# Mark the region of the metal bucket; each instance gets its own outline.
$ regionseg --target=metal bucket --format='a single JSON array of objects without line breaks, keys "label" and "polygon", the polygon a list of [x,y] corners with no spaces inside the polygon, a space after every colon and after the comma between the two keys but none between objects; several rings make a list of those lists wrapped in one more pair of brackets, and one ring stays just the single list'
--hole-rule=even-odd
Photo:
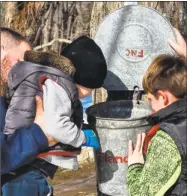
[{"label": "metal bucket", "polygon": [[117,196],[124,196],[128,195],[126,180],[127,169],[128,141],[131,140],[136,141],[136,136],[138,132],[144,132],[150,127],[146,120],[146,116],[150,114],[151,110],[150,105],[145,102],[141,101],[127,101],[113,101],[101,103],[92,106],[88,108],[86,112],[88,116],[88,122],[93,130],[94,130],[100,141],[101,148],[100,151],[95,154],[97,174],[98,187],[101,192],[108,195]]}]

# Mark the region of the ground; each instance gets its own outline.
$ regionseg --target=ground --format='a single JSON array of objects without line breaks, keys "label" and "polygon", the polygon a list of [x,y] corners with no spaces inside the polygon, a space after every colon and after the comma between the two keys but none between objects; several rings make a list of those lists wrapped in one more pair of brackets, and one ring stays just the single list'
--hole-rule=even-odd
[{"label": "ground", "polygon": [[88,160],[81,164],[79,169],[77,171],[65,170],[59,169],[53,180],[50,180],[50,183],[53,185],[54,189],[54,196],[96,196],[96,175],[94,162]]}]

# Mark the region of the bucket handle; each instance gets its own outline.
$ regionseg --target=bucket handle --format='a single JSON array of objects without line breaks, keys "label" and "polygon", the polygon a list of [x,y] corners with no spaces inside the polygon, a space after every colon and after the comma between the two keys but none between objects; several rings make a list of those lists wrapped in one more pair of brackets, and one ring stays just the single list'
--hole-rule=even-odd
[{"label": "bucket handle", "polygon": [[140,101],[141,93],[140,88],[138,86],[134,86],[133,100],[136,100],[138,105],[139,104],[141,103],[138,101]]}]

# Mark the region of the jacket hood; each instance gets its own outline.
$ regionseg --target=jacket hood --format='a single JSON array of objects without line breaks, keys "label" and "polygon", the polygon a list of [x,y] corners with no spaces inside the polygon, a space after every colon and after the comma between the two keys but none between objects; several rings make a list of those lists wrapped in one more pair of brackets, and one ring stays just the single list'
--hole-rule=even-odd
[{"label": "jacket hood", "polygon": [[72,81],[73,79],[72,75],[73,76],[75,72],[75,69],[71,62],[66,58],[57,54],[48,52],[43,52],[27,51],[25,54],[24,60],[28,60],[27,61],[23,61],[15,64],[10,71],[8,75],[8,86],[11,90],[12,89],[16,88],[19,84],[29,76],[34,73],[38,72],[42,72],[55,75],[61,77],[65,78]]},{"label": "jacket hood", "polygon": [[26,51],[24,55],[24,61],[31,62],[37,64],[43,65],[55,68],[65,73],[66,74],[70,75],[74,75],[75,73],[75,68],[71,62],[70,60],[65,57],[58,54],[53,51],[48,51],[44,52],[40,51],[34,51],[30,50],[32,51]]}]

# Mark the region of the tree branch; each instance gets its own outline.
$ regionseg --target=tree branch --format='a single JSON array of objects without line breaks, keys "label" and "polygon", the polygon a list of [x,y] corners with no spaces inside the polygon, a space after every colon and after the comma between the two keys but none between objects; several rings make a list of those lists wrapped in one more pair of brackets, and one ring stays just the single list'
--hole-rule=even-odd
[{"label": "tree branch", "polygon": [[44,27],[43,23],[38,29],[33,43],[32,44],[34,47],[36,45],[38,40],[39,40],[40,36],[42,33],[42,31]]},{"label": "tree branch", "polygon": [[66,43],[70,44],[72,41],[71,40],[63,39],[59,39],[61,38],[57,39],[54,39],[51,41],[45,44],[35,47],[34,50],[39,50],[46,47],[53,45],[55,42]]}]

